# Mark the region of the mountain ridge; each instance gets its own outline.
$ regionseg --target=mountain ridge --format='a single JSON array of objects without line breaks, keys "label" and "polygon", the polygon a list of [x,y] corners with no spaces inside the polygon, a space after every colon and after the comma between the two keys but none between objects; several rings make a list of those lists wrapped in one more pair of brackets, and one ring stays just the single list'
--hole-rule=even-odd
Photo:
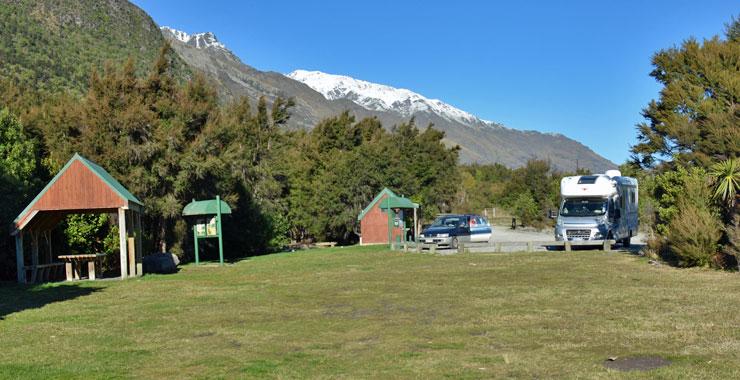
[{"label": "mountain ridge", "polygon": [[[513,129],[480,118],[437,99],[430,99],[411,90],[399,89],[346,76],[329,74],[318,71],[297,70],[288,74],[258,70],[245,63],[209,32],[189,34],[170,27],[160,27],[162,34],[180,56],[190,67],[201,71],[216,84],[222,97],[227,101],[242,96],[247,96],[253,99],[264,95],[269,101],[278,97],[293,98],[297,101],[288,127],[310,129],[323,119],[348,111],[358,119],[369,117],[378,118],[387,129],[414,118],[418,126],[432,125],[445,133],[445,143],[450,146],[459,145],[461,149],[460,160],[464,163],[500,163],[509,167],[522,167],[529,159],[547,159],[559,170],[572,171],[579,167],[599,171],[615,168],[615,164],[597,154],[586,146],[561,134],[546,133]],[[381,93],[379,96],[367,96],[360,88]]]}]

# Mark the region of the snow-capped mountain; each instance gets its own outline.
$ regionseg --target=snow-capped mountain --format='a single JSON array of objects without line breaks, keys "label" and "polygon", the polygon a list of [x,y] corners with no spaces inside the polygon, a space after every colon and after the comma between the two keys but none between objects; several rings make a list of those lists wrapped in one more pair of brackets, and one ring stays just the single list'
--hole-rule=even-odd
[{"label": "snow-capped mountain", "polygon": [[493,124],[448,104],[436,99],[430,99],[410,90],[373,83],[346,76],[329,74],[318,71],[295,70],[286,76],[304,83],[330,100],[347,99],[370,111],[387,111],[396,112],[405,117],[410,117],[420,112],[430,112],[450,121],[454,121],[466,124]]},{"label": "snow-capped mountain", "polygon": [[211,32],[197,33],[192,35],[182,31],[166,26],[159,27],[164,32],[170,32],[174,38],[185,44],[199,49],[214,48],[228,51],[225,45],[218,41],[215,35]]},{"label": "snow-capped mountain", "polygon": [[262,96],[271,101],[278,97],[295,99],[296,105],[291,110],[291,117],[288,124],[289,128],[312,128],[321,121],[347,111],[358,120],[368,117],[376,118],[387,128],[406,122],[413,116],[418,127],[425,128],[429,125],[445,133],[445,144],[460,146],[460,162],[500,163],[510,167],[521,167],[531,158],[549,159],[553,166],[561,170],[574,170],[577,165],[599,172],[615,167],[613,164],[578,142],[559,134],[551,134],[507,128],[495,123],[484,120],[439,100],[430,99],[408,89],[399,89],[339,75],[332,75],[317,71],[298,70],[286,75],[280,73],[258,70],[246,64],[215,38],[213,33],[190,34],[168,27],[161,27],[162,36],[172,45],[175,52],[193,69],[202,72],[217,86],[220,96],[227,101],[244,96],[254,100]]}]

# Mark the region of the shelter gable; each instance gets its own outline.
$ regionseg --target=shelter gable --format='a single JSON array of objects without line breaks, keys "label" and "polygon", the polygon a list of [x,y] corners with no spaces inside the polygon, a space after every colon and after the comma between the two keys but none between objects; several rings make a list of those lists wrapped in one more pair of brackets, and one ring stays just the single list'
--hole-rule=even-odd
[{"label": "shelter gable", "polygon": [[83,164],[79,161],[75,161],[40,198],[32,208],[36,210],[69,210],[114,208],[125,207],[127,203],[102,180]]}]

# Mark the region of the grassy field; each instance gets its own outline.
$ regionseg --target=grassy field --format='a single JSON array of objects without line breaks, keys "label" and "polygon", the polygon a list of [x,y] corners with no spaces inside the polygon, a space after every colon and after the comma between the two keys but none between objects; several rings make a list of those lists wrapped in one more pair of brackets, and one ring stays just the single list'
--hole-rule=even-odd
[{"label": "grassy field", "polygon": [[[397,253],[368,247],[329,249],[258,257],[221,268],[213,266],[185,266],[178,274],[119,281],[85,282],[28,287],[0,284],[0,378],[213,378],[476,378],[509,377],[540,378],[740,378],[740,274],[705,270],[684,270],[649,265],[645,260],[628,254],[580,251],[568,253],[471,254],[448,256]],[[646,372],[619,372],[603,368],[606,357],[654,356],[670,359],[672,365]]]}]

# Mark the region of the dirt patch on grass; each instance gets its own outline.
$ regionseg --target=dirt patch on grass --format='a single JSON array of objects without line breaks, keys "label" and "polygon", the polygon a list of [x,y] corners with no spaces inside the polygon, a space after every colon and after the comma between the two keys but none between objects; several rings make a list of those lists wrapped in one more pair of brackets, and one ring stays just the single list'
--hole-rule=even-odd
[{"label": "dirt patch on grass", "polygon": [[670,361],[664,358],[656,356],[651,356],[647,357],[641,357],[619,358],[612,360],[609,359],[604,362],[604,367],[621,371],[646,371],[670,365]]}]

